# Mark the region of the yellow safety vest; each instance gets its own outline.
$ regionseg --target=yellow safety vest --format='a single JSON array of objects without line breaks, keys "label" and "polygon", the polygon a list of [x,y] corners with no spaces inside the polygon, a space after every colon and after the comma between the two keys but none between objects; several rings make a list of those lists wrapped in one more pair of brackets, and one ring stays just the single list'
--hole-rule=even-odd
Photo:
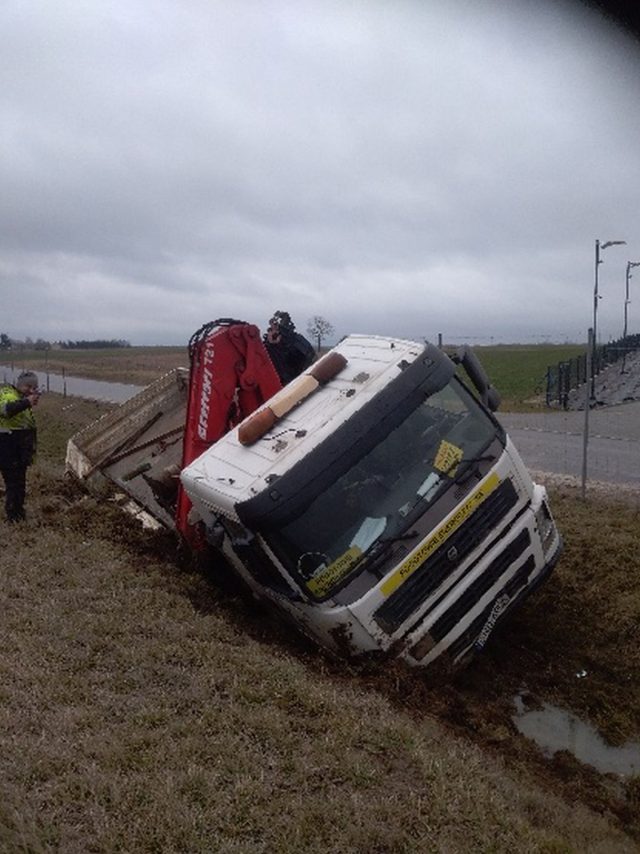
[{"label": "yellow safety vest", "polygon": [[6,408],[7,404],[21,400],[22,396],[18,390],[12,385],[0,386],[0,431],[15,430],[35,430],[36,424],[34,414],[31,407],[28,407],[9,418],[6,414]]}]

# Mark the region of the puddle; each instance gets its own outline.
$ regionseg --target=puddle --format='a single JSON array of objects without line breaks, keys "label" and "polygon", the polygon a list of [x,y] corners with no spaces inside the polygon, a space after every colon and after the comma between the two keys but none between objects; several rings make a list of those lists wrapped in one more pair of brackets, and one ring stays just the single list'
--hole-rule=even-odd
[{"label": "puddle", "polygon": [[619,747],[614,747],[607,744],[595,728],[568,712],[546,703],[541,704],[543,708],[528,710],[522,696],[518,695],[514,700],[516,712],[512,719],[521,733],[536,742],[546,757],[550,757],[557,752],[563,750],[569,751],[581,762],[592,766],[602,773],[611,773],[623,776],[632,776],[640,773],[640,743],[631,742]]},{"label": "puddle", "polygon": [[[123,403],[142,390],[142,386],[88,379],[41,371],[36,371],[40,382],[40,387],[45,390],[71,396],[116,403]],[[7,365],[0,365],[0,381],[5,382],[14,382],[22,369]]]}]

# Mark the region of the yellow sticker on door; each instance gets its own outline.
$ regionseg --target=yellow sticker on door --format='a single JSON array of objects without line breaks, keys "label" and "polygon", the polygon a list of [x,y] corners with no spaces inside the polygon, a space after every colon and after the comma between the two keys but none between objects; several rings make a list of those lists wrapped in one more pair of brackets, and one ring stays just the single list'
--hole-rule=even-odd
[{"label": "yellow sticker on door", "polygon": [[327,595],[333,586],[335,586],[355,565],[359,560],[363,552],[358,546],[352,546],[334,561],[320,571],[306,583],[308,588],[316,597],[322,597]]},{"label": "yellow sticker on door", "polygon": [[433,464],[435,469],[454,478],[457,468],[457,464],[462,460],[464,453],[461,448],[445,440],[442,440],[439,447]]}]

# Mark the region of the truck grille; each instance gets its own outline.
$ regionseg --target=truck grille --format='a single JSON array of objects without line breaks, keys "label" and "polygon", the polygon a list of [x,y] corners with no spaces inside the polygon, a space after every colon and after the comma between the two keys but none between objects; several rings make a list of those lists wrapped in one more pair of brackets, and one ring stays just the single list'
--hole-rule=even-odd
[{"label": "truck grille", "polygon": [[[513,482],[509,479],[503,482],[481,505],[461,528],[448,538],[444,544],[413,573],[383,604],[375,614],[375,620],[384,631],[391,634],[435,591],[454,573],[465,558],[486,536],[487,526],[493,527],[516,505],[518,498]],[[449,556],[455,548],[455,559],[451,560]]]},{"label": "truck grille", "polygon": [[[489,618],[495,601],[491,601],[487,607],[481,612],[467,628],[447,649],[449,656],[454,660],[463,653],[475,642]],[[503,591],[512,599],[527,582],[529,576],[535,568],[534,556],[530,556],[523,565],[510,580]]]},{"label": "truck grille", "polygon": [[[430,630],[431,637],[437,642],[443,639],[453,628],[494,585],[513,562],[527,549],[531,542],[529,531],[525,528],[516,538],[467,589],[454,603],[434,624]],[[516,576],[525,569],[526,563],[516,574]],[[532,570],[527,568],[526,577]],[[521,586],[519,578],[517,586]]]}]

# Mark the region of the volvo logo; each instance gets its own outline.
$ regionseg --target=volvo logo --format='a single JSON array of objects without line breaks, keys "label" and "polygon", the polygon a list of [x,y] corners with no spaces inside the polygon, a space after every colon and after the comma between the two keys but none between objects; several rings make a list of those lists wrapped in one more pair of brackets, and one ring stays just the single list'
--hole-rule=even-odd
[{"label": "volvo logo", "polygon": [[458,557],[458,551],[456,547],[452,546],[447,552],[447,557],[450,562],[455,562]]}]

